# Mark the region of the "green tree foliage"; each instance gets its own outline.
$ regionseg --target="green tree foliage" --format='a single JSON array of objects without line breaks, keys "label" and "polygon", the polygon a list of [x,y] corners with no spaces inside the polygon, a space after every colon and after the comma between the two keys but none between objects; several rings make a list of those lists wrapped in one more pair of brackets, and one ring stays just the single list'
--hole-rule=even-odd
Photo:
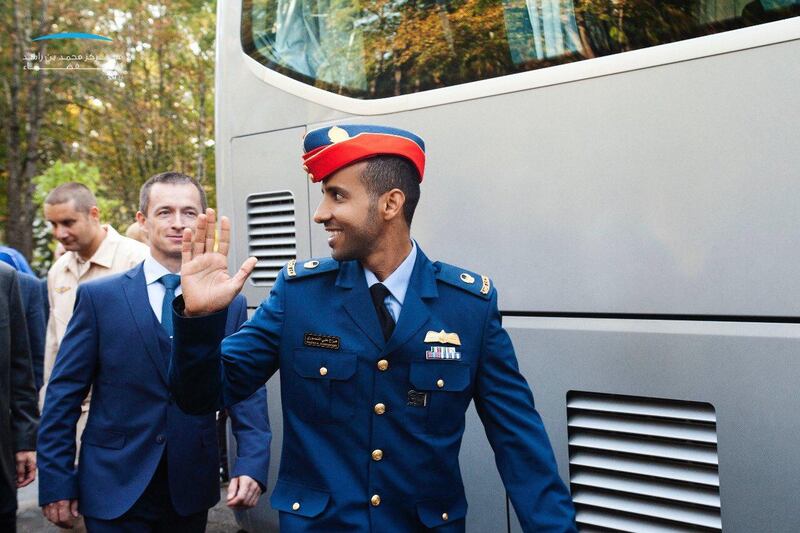
[{"label": "green tree foliage", "polygon": [[[4,80],[0,111],[4,118],[15,117],[20,139],[3,136],[0,152],[0,175],[7,201],[0,196],[0,217],[7,213],[1,237],[32,256],[34,233],[41,224],[41,200],[50,186],[68,174],[94,188],[99,201],[117,207],[103,211],[103,221],[113,223],[119,230],[134,220],[140,185],[151,175],[171,169],[198,177],[214,204],[213,90],[215,3],[174,0],[169,2],[121,0],[73,0],[63,3],[12,0],[13,10],[0,14],[0,33],[15,35],[16,55],[10,46],[0,46],[0,79]],[[36,36],[64,32],[83,32],[110,37],[111,41],[64,39],[34,42]],[[35,86],[41,86],[41,110],[38,139],[30,143],[23,133],[31,130],[35,114],[31,112]],[[10,162],[21,169],[25,154],[31,154],[29,168],[12,172]],[[17,78],[16,98],[11,98],[11,82]],[[28,224],[11,224],[23,214]],[[19,161],[11,161],[8,154],[13,153]],[[35,54],[35,61],[23,60]]]}]

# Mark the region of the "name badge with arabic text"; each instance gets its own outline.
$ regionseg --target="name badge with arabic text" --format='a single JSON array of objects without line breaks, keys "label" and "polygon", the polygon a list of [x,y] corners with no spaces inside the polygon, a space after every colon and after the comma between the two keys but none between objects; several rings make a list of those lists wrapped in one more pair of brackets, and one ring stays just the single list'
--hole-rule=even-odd
[{"label": "name badge with arabic text", "polygon": [[303,343],[306,346],[334,350],[340,350],[340,338],[336,336],[331,336],[312,333],[305,333]]}]

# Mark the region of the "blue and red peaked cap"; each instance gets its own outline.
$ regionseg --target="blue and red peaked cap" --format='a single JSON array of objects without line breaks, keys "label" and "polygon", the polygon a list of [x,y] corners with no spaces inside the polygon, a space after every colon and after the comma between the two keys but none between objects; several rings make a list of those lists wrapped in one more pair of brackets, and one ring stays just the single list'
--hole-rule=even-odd
[{"label": "blue and red peaked cap", "polygon": [[342,168],[359,161],[381,155],[388,155],[402,157],[410,161],[418,171],[420,182],[422,181],[425,163],[425,146],[423,140],[415,134],[401,129],[375,125],[337,125],[312,130],[305,135],[304,140],[303,168],[308,174],[312,182],[320,182]]}]

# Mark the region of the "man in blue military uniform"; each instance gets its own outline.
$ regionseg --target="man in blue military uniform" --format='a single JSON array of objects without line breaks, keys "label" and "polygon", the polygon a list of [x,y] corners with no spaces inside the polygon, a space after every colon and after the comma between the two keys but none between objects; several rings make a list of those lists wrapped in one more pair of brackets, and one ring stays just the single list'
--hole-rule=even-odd
[{"label": "man in blue military uniform", "polygon": [[288,263],[254,316],[237,333],[222,341],[226,309],[256,264],[250,257],[232,278],[226,271],[230,224],[223,216],[218,252],[214,253],[215,215],[210,209],[198,222],[196,233],[184,232],[182,273],[183,295],[174,304],[176,330],[170,384],[181,408],[202,413],[247,397],[280,368],[284,423],[284,445],[279,478],[270,502],[280,513],[281,532],[371,531],[375,532],[464,531],[467,507],[458,462],[467,406],[474,401],[496,456],[497,466],[524,531],[575,531],[574,510],[567,490],[559,477],[550,444],[497,309],[497,294],[488,278],[442,263],[430,261],[409,235],[424,170],[425,154],[422,140],[407,131],[377,126],[337,126],[309,132],[305,138],[304,166],[313,182],[322,182],[323,198],[313,218],[328,231],[332,258]]}]

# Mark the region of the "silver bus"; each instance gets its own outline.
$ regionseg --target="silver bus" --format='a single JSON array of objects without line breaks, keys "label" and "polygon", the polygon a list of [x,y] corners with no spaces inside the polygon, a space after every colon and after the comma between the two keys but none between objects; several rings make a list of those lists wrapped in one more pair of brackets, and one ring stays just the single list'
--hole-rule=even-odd
[{"label": "silver bus", "polygon": [[[784,0],[247,0],[219,3],[216,93],[217,192],[220,211],[233,219],[233,266],[254,254],[260,261],[244,292],[253,307],[265,297],[280,268],[289,260],[329,255],[324,233],[311,219],[321,193],[300,168],[301,138],[308,129],[340,123],[380,123],[413,130],[426,141],[429,160],[412,234],[431,257],[490,275],[498,289],[504,324],[512,336],[522,370],[531,385],[584,531],[673,531],[790,532],[800,530],[800,506],[792,503],[800,490],[800,288],[800,1]],[[475,410],[471,410],[460,457],[470,508],[466,526],[469,532],[519,532]],[[268,384],[273,438],[270,488],[275,484],[280,457],[282,424],[279,383],[275,377]],[[257,509],[237,516],[243,528],[252,531],[277,531],[277,514],[263,497]]]}]

